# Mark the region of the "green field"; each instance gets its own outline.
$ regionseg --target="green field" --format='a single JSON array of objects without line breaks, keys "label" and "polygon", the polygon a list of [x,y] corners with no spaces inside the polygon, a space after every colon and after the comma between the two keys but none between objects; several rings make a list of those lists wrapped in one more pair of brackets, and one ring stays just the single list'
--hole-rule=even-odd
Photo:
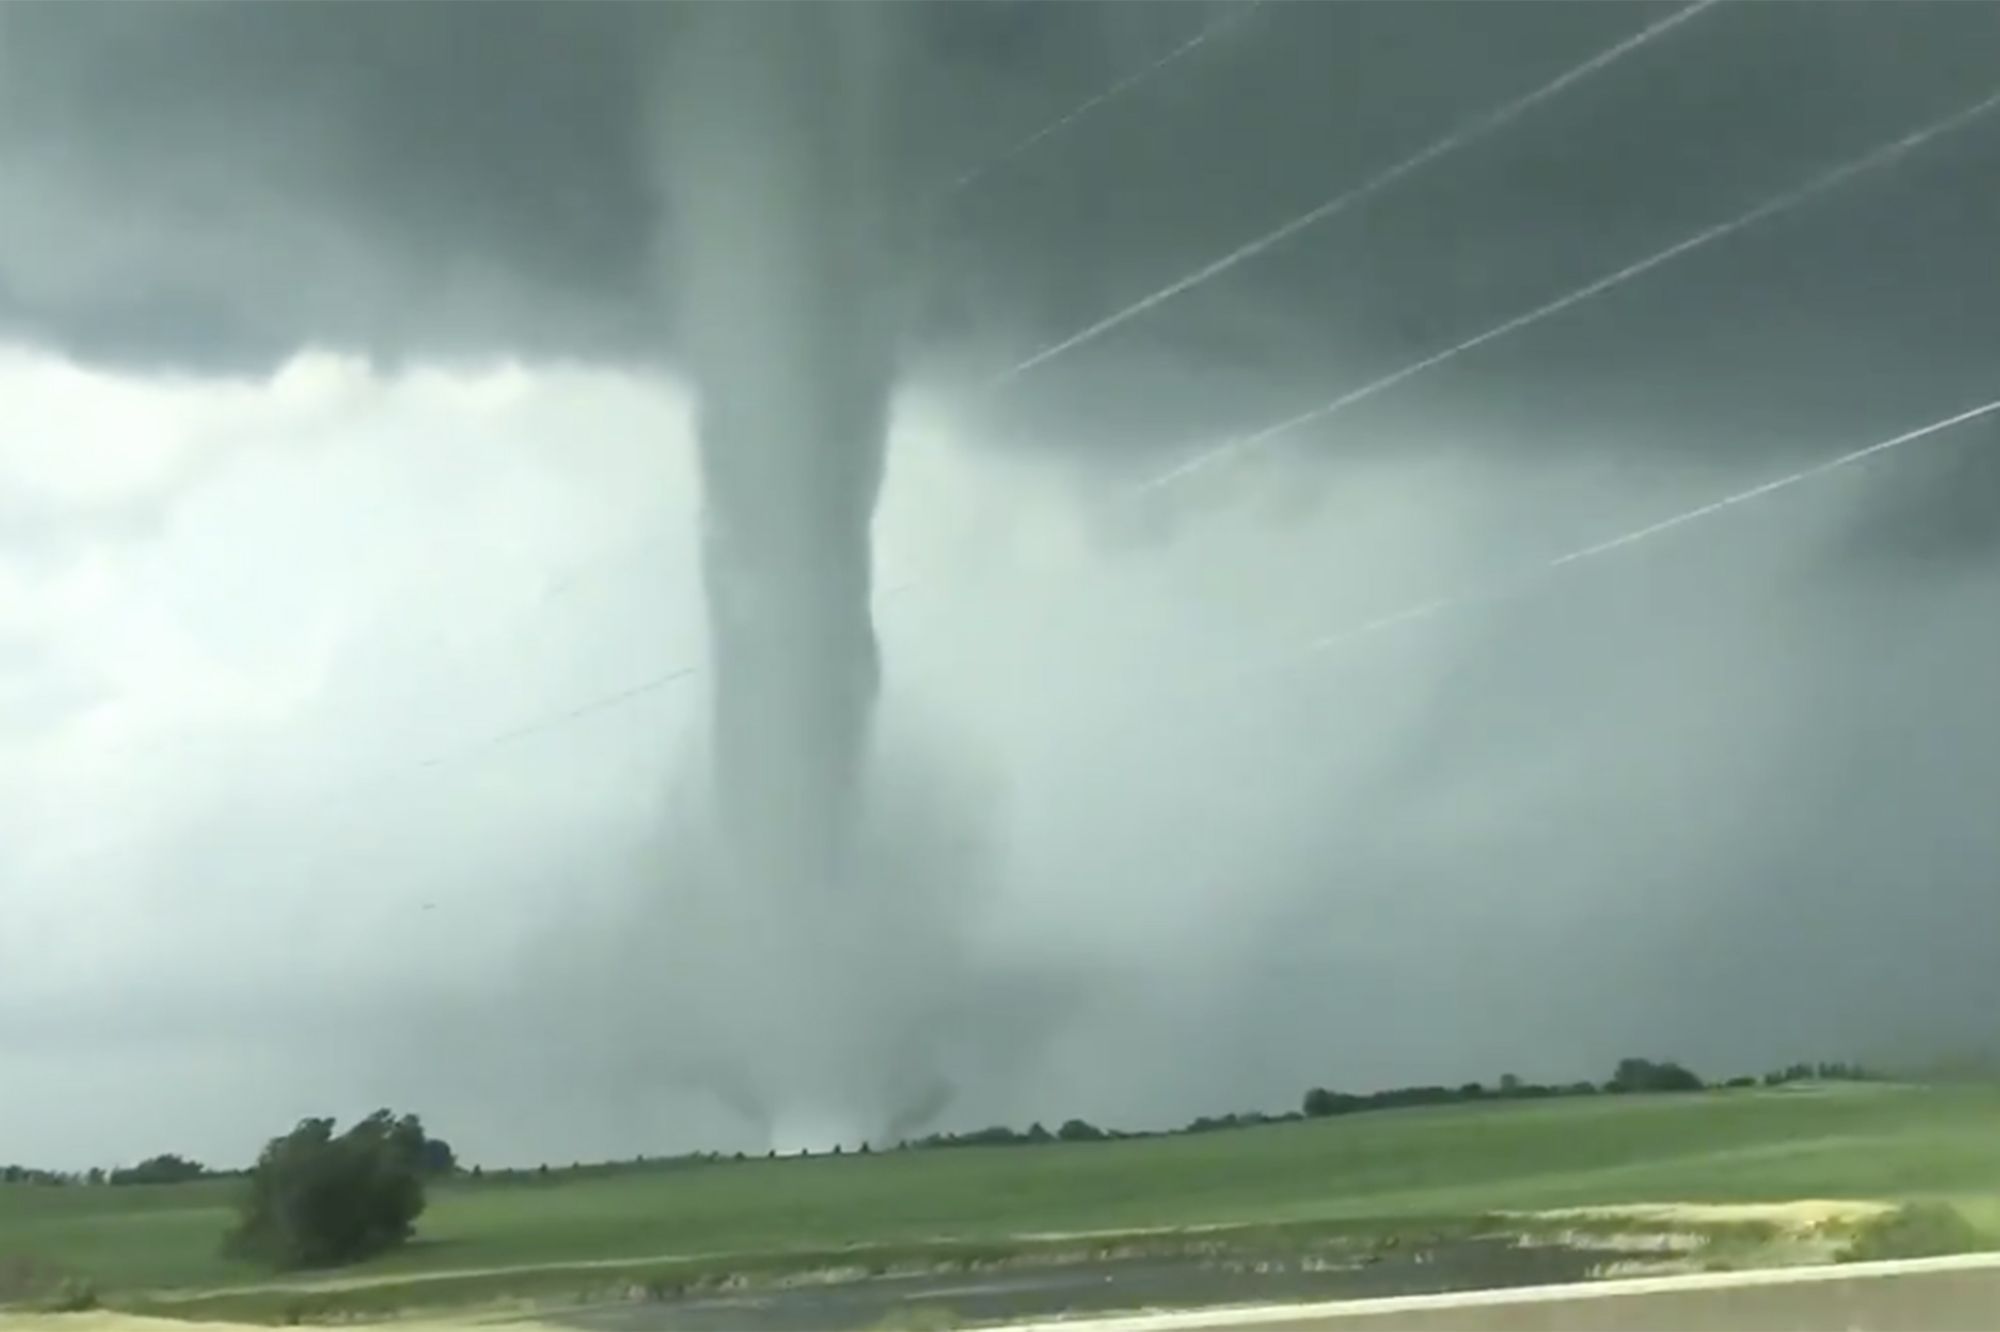
[{"label": "green field", "polygon": [[[1118,1231],[1203,1225],[1379,1225],[1584,1204],[1655,1201],[1747,1202],[1815,1198],[1946,1200],[2000,1243],[2000,1089],[1859,1085],[1650,1096],[1610,1096],[1398,1110],[1216,1133],[1095,1143],[896,1152],[830,1158],[741,1161],[437,1185],[415,1245],[339,1278],[466,1274],[461,1283],[489,1294],[512,1288],[489,1271],[593,1262],[637,1264],[674,1255],[765,1254],[879,1245],[884,1253],[951,1239],[1003,1248],[1049,1232]],[[149,1289],[207,1290],[270,1280],[217,1256],[236,1184],[211,1183],[117,1189],[0,1187],[0,1261],[40,1260],[89,1279],[110,1296]]]}]

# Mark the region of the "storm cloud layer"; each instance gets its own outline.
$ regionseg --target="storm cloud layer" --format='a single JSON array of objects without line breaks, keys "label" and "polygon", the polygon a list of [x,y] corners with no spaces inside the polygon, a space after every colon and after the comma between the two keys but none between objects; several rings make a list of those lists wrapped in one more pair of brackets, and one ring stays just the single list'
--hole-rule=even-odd
[{"label": "storm cloud layer", "polygon": [[[982,1049],[948,1114],[968,1121],[1082,1114],[1137,1123],[1291,1099],[1306,1085],[1593,1073],[1626,1052],[1677,1056],[1716,1073],[1801,1057],[1908,1058],[1990,1042],[2000,1001],[1995,650],[2000,647],[2000,440],[1989,420],[1309,660],[1298,649],[1997,397],[2000,118],[1976,121],[1818,199],[1456,360],[1237,464],[1137,501],[1132,486],[1202,447],[1311,409],[1990,95],[2000,10],[1987,5],[1716,5],[1491,137],[994,393],[991,378],[1667,15],[1668,5],[1263,5],[1018,155],[1008,149],[1231,13],[1225,5],[925,5],[885,107],[885,153],[918,199],[896,254],[906,303],[874,550],[884,726],[915,874],[955,942],[941,967],[1001,978],[944,1009],[923,966],[882,973],[881,1012],[923,1006],[940,1049]],[[677,134],[659,83],[688,27],[671,6],[7,6],[0,17],[0,805],[0,1155],[78,1164],[159,1149],[235,1158],[294,1115],[409,1103],[488,1158],[563,1158],[727,1142],[742,1129],[691,1006],[752,1011],[742,1031],[784,1030],[796,995],[705,956],[698,905],[632,914],[677,868],[706,703],[689,337],[662,288],[682,236],[656,154]],[[133,1124],[117,1107],[163,1080],[152,1060],[218,1089]]]}]

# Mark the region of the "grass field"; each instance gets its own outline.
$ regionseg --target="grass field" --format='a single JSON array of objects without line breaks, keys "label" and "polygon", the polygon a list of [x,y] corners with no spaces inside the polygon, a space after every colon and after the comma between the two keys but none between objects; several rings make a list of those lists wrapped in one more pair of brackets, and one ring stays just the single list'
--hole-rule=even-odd
[{"label": "grass field", "polygon": [[[521,1286],[529,1267],[636,1264],[673,1255],[764,1254],[882,1245],[885,1252],[947,1240],[1003,1247],[1054,1234],[1223,1225],[1379,1225],[1578,1205],[1654,1201],[1752,1202],[1810,1198],[1945,1200],[2000,1245],[2000,1089],[1859,1085],[1656,1096],[1600,1097],[1398,1110],[1202,1135],[1031,1147],[974,1148],[795,1160],[760,1160],[507,1181],[460,1181],[435,1187],[416,1245],[323,1282],[389,1281],[427,1276],[488,1294]],[[0,1188],[0,1262],[40,1261],[89,1279],[110,1296],[146,1290],[210,1290],[271,1280],[217,1256],[237,1184],[102,1189]]]}]

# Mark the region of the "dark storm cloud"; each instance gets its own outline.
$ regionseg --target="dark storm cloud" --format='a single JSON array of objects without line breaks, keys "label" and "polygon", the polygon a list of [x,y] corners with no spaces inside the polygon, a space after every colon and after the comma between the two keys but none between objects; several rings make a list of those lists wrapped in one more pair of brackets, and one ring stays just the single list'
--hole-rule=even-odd
[{"label": "dark storm cloud", "polygon": [[[1707,12],[1494,135],[1041,371],[1008,403],[1027,437],[1054,418],[1102,422],[1108,435],[1142,438],[1155,410],[1194,432],[1251,430],[1477,332],[1698,231],[1991,92],[1996,79],[1981,55],[2000,34],[2000,13],[1986,6],[1749,6]],[[1840,390],[1887,389],[1901,413],[1963,390],[2000,333],[1991,266],[1979,259],[1994,219],[1991,180],[2000,131],[1991,119],[1806,207],[1666,268],[1398,391],[1377,407],[1295,441],[1364,442],[1384,413],[1405,419],[1515,418],[1556,444],[1632,436],[1631,424],[1671,419],[1684,447],[1736,448],[1730,438],[1771,423],[1802,439],[1849,415]],[[1541,82],[1663,11],[1635,6],[1279,6],[1197,68],[1135,94],[1072,144],[1029,161],[972,225],[992,252],[1023,236],[1045,281],[1017,280],[1010,348],[1025,354],[1051,329],[1074,330],[1421,148],[1473,114]],[[1104,368],[1192,365],[1208,368],[1105,390]]]},{"label": "dark storm cloud", "polygon": [[0,212],[8,257],[0,307],[16,328],[119,359],[218,366],[264,366],[306,342],[330,342],[390,356],[413,351],[578,353],[629,349],[653,324],[634,280],[644,261],[648,226],[632,108],[644,53],[628,36],[637,8],[496,7],[475,17],[448,5],[163,8],[140,6],[11,9],[6,17],[4,101],[10,173]]},{"label": "dark storm cloud", "polygon": [[[651,188],[642,104],[678,29],[672,6],[394,6],[14,6],[5,21],[7,179],[0,197],[0,319],[100,356],[213,365],[267,363],[309,339],[395,356],[417,352],[656,356],[670,338],[659,297],[655,222],[674,207]],[[1988,5],[1727,5],[1693,19],[1502,131],[1040,371],[989,408],[1009,437],[1078,436],[1158,452],[1200,435],[1256,428],[1590,280],[1970,101],[1989,86],[2000,13]],[[1673,11],[1670,5],[1267,5],[1075,125],[940,202],[922,259],[921,361],[983,375],[1140,297]],[[1389,415],[1520,417],[1553,443],[1671,416],[1683,447],[1722,447],[1774,414],[1795,438],[1850,419],[1860,392],[1891,421],[1961,391],[2000,332],[2000,277],[1983,258],[2000,206],[1989,188],[2000,132],[1983,123],[1809,206],[1487,350],[1381,404]],[[900,93],[901,165],[911,182],[942,182],[1183,41],[1221,11],[1215,5],[921,6],[915,24],[921,53]],[[1292,443],[1368,433],[1374,412]]]},{"label": "dark storm cloud", "polygon": [[[0,319],[20,334],[58,340],[87,355],[156,364],[256,368],[314,341],[390,357],[413,353],[656,356],[663,336],[655,267],[658,211],[645,110],[683,17],[670,6],[497,5],[474,13],[444,4],[291,8],[17,7],[5,14],[0,91],[8,181],[0,196]],[[919,31],[929,53],[906,90],[906,166],[913,178],[940,178],[1060,100],[1199,16],[1200,7],[1073,20],[1054,7],[951,6],[922,11]],[[948,84],[963,101],[940,114],[914,105]]]}]

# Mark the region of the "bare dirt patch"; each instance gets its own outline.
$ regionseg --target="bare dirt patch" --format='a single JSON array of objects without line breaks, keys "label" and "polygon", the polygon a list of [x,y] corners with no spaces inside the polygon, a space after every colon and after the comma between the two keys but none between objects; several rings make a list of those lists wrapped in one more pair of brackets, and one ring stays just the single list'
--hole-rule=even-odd
[{"label": "bare dirt patch", "polygon": [[1806,1199],[1772,1203],[1658,1203],[1575,1207],[1506,1215],[1533,1226],[1520,1237],[1521,1244],[1618,1251],[1629,1256],[1593,1275],[1661,1274],[1719,1268],[1776,1267],[1835,1262],[1848,1255],[1860,1235],[1898,1213],[1895,1204],[1869,1200]]},{"label": "bare dirt patch", "polygon": [[1667,1226],[1696,1226],[1716,1224],[1768,1224],[1785,1231],[1808,1232],[1835,1226],[1852,1226],[1875,1220],[1896,1210],[1895,1204],[1870,1200],[1805,1199],[1782,1202],[1723,1204],[1672,1202],[1563,1208],[1511,1215],[1548,1219],[1596,1219],[1652,1222]]},{"label": "bare dirt patch", "polygon": [[[198,1322],[106,1311],[70,1314],[0,1313],[0,1332],[245,1332],[245,1324],[226,1322]],[[397,1332],[468,1332],[505,1322],[510,1332],[554,1332],[547,1325],[520,1320],[517,1316],[468,1314],[454,1317],[399,1319],[393,1324]]]}]

